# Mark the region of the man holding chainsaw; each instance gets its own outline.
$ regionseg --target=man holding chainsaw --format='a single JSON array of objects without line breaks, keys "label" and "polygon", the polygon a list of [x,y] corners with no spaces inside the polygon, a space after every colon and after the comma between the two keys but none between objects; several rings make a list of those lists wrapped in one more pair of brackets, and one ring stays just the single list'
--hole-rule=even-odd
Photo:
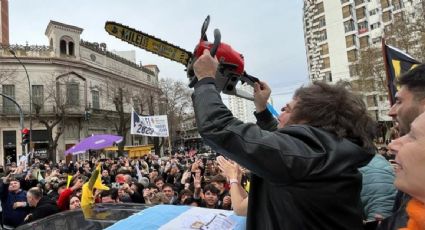
[{"label": "man holding chainsaw", "polygon": [[215,79],[218,63],[206,49],[194,64],[195,75],[198,79],[192,98],[199,132],[203,138],[212,148],[235,161],[252,172],[251,188],[249,197],[247,225],[249,229],[363,229],[360,197],[361,183],[361,175],[357,169],[367,164],[373,157],[371,133],[375,124],[369,116],[362,100],[349,92],[341,85],[331,86],[324,83],[315,83],[297,90],[291,103],[288,104],[277,122],[266,108],[266,104],[271,92],[269,86],[263,82],[256,83],[254,89],[254,100],[256,111],[257,124],[241,122],[226,108],[215,86]]}]

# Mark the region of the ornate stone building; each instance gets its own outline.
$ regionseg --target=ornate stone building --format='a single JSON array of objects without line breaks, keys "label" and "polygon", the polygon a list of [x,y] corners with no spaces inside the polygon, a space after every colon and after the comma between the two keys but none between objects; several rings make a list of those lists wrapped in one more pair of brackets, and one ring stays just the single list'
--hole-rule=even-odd
[{"label": "ornate stone building", "polygon": [[[32,95],[32,146],[38,156],[45,157],[53,142],[57,137],[56,159],[64,159],[64,151],[80,140],[92,134],[108,133],[116,134],[119,127],[120,109],[129,114],[133,106],[140,114],[158,114],[158,100],[160,91],[158,85],[158,76],[159,70],[156,65],[142,66],[108,51],[105,44],[91,43],[80,39],[82,28],[53,21],[49,22],[45,32],[49,42],[49,46],[3,46],[0,50],[0,84],[2,94],[12,97],[21,107],[25,116],[24,127],[29,128],[30,95]],[[19,115],[14,104],[10,101],[3,97],[0,101],[0,164],[15,160],[16,155],[22,154],[21,137]],[[148,139],[144,137],[133,137],[128,134],[126,140],[126,144],[136,145],[141,144],[148,144]],[[124,121],[129,127],[129,122],[127,114]],[[28,84],[27,76],[28,76],[31,84]],[[16,58],[10,51],[15,52]],[[57,133],[62,133],[58,138]],[[29,74],[27,75],[24,66]]]}]

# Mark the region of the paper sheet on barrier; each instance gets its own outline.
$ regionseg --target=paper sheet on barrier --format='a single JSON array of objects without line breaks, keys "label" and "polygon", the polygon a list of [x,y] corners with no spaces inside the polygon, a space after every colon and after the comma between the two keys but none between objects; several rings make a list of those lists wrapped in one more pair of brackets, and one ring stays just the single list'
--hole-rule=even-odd
[{"label": "paper sheet on barrier", "polygon": [[196,229],[204,230],[208,229],[223,230],[234,229],[236,224],[233,220],[228,217],[233,214],[235,214],[231,211],[212,209],[208,209],[193,207],[172,220],[165,225],[161,226],[160,230],[183,229],[191,230]]}]

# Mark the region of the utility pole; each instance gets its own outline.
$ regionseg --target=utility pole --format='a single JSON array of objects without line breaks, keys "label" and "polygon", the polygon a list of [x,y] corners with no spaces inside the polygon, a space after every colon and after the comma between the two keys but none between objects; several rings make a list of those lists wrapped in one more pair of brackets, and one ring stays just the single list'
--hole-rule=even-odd
[{"label": "utility pole", "polygon": [[29,107],[30,111],[29,112],[29,121],[30,125],[29,134],[29,145],[28,152],[31,151],[32,144],[32,93],[30,80],[29,75],[27,71],[26,67],[16,55],[14,51],[10,49],[9,50],[9,51],[14,57],[23,67],[25,71],[28,82],[29,98],[29,103],[30,101]]}]

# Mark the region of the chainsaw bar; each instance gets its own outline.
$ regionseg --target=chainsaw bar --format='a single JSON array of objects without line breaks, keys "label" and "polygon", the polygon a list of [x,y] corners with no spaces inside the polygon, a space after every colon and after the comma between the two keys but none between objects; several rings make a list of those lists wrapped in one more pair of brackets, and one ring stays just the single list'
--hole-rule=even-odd
[{"label": "chainsaw bar", "polygon": [[124,25],[110,21],[105,22],[105,29],[109,34],[118,38],[128,43],[141,48],[158,55],[177,62],[187,66],[192,56],[192,53],[181,48],[150,35]]}]

